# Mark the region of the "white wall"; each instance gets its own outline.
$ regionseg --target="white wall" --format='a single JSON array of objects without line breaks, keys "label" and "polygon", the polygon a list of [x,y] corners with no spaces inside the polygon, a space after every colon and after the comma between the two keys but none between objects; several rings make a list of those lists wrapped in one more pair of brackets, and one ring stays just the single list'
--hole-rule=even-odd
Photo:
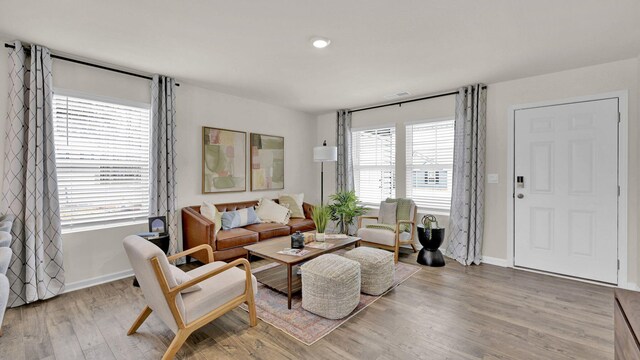
[{"label": "white wall", "polygon": [[[508,108],[513,105],[530,103],[549,100],[555,100],[622,90],[629,90],[629,171],[628,228],[622,230],[627,232],[629,248],[628,281],[637,283],[639,277],[638,256],[640,249],[638,235],[639,193],[638,185],[640,166],[639,147],[636,140],[640,131],[639,117],[640,105],[638,90],[640,79],[640,61],[636,58],[616,62],[488,85],[487,106],[487,135],[486,172],[499,174],[499,184],[486,184],[485,224],[483,256],[507,261],[507,132]],[[417,117],[428,118],[442,114],[447,115],[453,112],[453,99],[447,103],[438,103],[436,99],[404,105],[400,108],[392,107],[353,114],[353,127],[387,124],[392,121],[398,124]],[[325,138],[331,143],[335,143],[335,113],[317,116],[318,140]],[[325,193],[331,193],[335,190],[334,171],[325,185]],[[404,144],[398,144],[397,156],[404,156]],[[449,113],[446,112],[446,106],[451,106]],[[413,108],[416,104],[421,104],[419,108]],[[409,113],[412,108],[416,113]]]},{"label": "white wall", "polygon": [[[178,165],[177,194],[178,207],[199,204],[204,200],[216,203],[255,199],[265,196],[274,197],[281,191],[231,193],[218,195],[201,195],[201,127],[208,126],[285,136],[285,189],[281,192],[305,192],[307,200],[314,202],[318,199],[316,181],[317,176],[312,158],[312,148],[315,143],[315,118],[303,113],[246,99],[227,95],[187,84],[182,83],[177,89],[176,115],[177,119]],[[99,230],[63,234],[63,246],[67,285],[75,287],[98,279],[127,274],[130,267],[120,241],[126,236],[147,230],[146,223]],[[146,103],[150,103],[150,92],[148,80],[61,61],[54,59],[53,72],[54,87],[72,90],[114,98],[120,98]],[[0,79],[0,127],[3,130],[6,121],[7,77],[3,75]],[[0,69],[7,69],[7,54],[0,56]],[[0,149],[4,149],[5,138],[0,136]]]}]

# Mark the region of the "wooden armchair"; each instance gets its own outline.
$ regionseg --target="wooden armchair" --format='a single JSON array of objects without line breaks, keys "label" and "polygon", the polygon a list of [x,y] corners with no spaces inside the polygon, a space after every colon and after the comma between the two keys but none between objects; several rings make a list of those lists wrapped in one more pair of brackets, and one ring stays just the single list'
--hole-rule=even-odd
[{"label": "wooden armchair", "polygon": [[[126,335],[134,334],[153,310],[160,318],[176,335],[163,357],[163,360],[172,359],[191,333],[243,303],[247,304],[249,311],[249,324],[253,327],[257,322],[254,294],[257,290],[257,282],[251,271],[249,262],[245,259],[238,259],[229,263],[213,261],[213,251],[209,245],[201,245],[175,255],[168,257],[155,245],[137,236],[129,236],[122,242],[148,305],[144,308]],[[179,286],[168,262],[198,252],[205,252],[209,263],[186,273],[192,278]],[[198,283],[200,290],[187,293],[183,291]],[[244,271],[235,266],[243,265]]]},{"label": "wooden armchair", "polygon": [[[402,220],[396,221],[393,231],[387,229],[363,227],[363,219],[373,219],[378,220],[378,216],[360,216],[358,219],[358,235],[361,239],[360,244],[380,248],[394,252],[394,259],[397,264],[399,256],[399,249],[401,245],[410,245],[414,252],[418,252],[415,246],[416,230],[417,208],[413,203],[413,209],[410,220]],[[411,229],[410,232],[404,231],[404,227],[409,224]]]}]

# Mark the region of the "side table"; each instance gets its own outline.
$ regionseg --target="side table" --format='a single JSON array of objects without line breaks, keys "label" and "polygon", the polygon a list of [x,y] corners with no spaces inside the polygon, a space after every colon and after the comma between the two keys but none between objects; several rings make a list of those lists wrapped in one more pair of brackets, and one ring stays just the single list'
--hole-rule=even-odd
[{"label": "side table", "polygon": [[[167,254],[169,250],[170,239],[170,235],[162,235],[158,237],[157,238],[145,239],[159,247],[165,254]],[[134,276],[133,286],[135,287],[139,287],[139,284],[136,278]]]}]

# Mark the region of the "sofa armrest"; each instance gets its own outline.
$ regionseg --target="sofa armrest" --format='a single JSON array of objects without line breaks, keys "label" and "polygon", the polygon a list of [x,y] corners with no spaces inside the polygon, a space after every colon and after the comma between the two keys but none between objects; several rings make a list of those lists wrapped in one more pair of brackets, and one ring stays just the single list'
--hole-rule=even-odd
[{"label": "sofa armrest", "polygon": [[314,205],[304,202],[303,203],[303,207],[304,215],[306,219],[312,219],[312,213]]},{"label": "sofa armrest", "polygon": [[193,248],[200,245],[209,245],[216,251],[214,223],[202,215],[192,208],[188,207],[182,208],[183,249],[185,250]]}]

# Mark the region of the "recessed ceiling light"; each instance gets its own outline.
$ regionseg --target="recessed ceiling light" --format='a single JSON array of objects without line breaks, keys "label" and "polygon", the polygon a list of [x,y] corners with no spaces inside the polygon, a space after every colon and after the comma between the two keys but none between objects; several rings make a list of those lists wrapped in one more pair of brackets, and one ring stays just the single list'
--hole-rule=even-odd
[{"label": "recessed ceiling light", "polygon": [[321,49],[327,47],[331,42],[329,39],[321,37],[313,37],[311,40],[312,45],[316,48]]}]

